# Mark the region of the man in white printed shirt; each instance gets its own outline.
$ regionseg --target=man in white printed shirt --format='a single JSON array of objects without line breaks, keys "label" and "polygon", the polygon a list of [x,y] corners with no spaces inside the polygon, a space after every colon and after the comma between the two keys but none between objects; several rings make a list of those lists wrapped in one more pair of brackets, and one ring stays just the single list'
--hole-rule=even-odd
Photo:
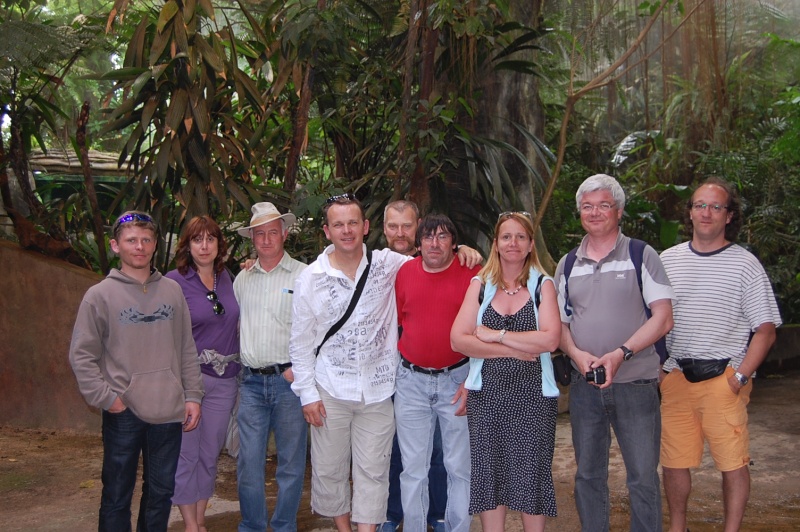
[{"label": "man in white printed shirt", "polygon": [[[238,417],[240,444],[237,467],[237,483],[242,518],[238,530],[263,532],[269,524],[274,532],[295,532],[297,528],[296,518],[302,493],[306,461],[307,427],[298,398],[291,390],[292,372],[288,349],[294,282],[307,266],[291,257],[283,250],[289,227],[296,218],[292,213],[282,214],[270,203],[262,202],[254,205],[250,226],[238,230],[239,234],[253,240],[257,255],[255,264],[238,275],[234,283],[234,291],[240,307],[240,349],[243,368]],[[270,431],[274,433],[278,457],[276,475],[278,494],[273,515],[269,521],[265,497],[265,458]]]},{"label": "man in white printed shirt", "polygon": [[[345,313],[361,275],[367,267],[367,251],[363,241],[370,228],[363,207],[353,195],[345,194],[328,199],[323,209],[324,233],[332,243],[298,278],[295,287],[292,330],[289,351],[294,373],[292,389],[300,398],[305,419],[311,424],[312,489],[311,504],[314,512],[333,518],[339,532],[351,531],[351,503],[349,468],[352,460],[353,491],[352,500],[352,519],[362,532],[373,531],[386,518],[389,462],[395,426],[392,400],[399,358],[397,347],[398,336],[394,284],[398,269],[410,258],[387,249],[372,251],[370,268],[363,291],[349,319],[322,345],[327,332]],[[467,251],[460,249],[459,258]]]}]

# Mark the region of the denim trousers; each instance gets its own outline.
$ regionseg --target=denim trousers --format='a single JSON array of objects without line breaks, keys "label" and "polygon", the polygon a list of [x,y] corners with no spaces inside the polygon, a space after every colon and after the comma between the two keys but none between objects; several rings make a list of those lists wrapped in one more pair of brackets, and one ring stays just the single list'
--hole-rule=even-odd
[{"label": "denim trousers", "polygon": [[137,526],[137,532],[162,532],[167,530],[173,495],[175,474],[180,450],[182,429],[181,423],[150,424],[139,419],[129,408],[119,413],[102,412],[102,432],[104,453],[102,471],[102,491],[98,530],[102,532],[123,532],[131,530],[131,503],[135,486],[140,453],[143,459],[143,484]]},{"label": "denim trousers", "polygon": [[[432,453],[428,478],[430,504],[427,516],[428,524],[432,526],[435,522],[444,520],[447,501],[447,475],[443,461],[442,439],[440,426],[437,421],[435,428]],[[389,496],[387,510],[387,520],[398,525],[403,521],[403,511],[401,498],[400,477],[402,470],[402,458],[396,433],[393,442],[389,476]]]},{"label": "denim trousers", "polygon": [[441,430],[443,454],[443,461],[447,474],[447,505],[444,518],[446,529],[454,532],[469,531],[471,520],[468,510],[470,485],[470,453],[467,417],[454,415],[458,405],[452,404],[452,399],[467,376],[470,367],[466,365],[454,370],[432,375],[413,371],[400,365],[397,372],[395,400],[394,405],[398,441],[402,457],[403,469],[400,478],[404,517],[403,530],[410,532],[426,532],[429,497],[428,475],[433,447],[434,431],[438,419]]},{"label": "denim trousers", "polygon": [[274,532],[295,532],[297,528],[297,515],[302,494],[306,463],[308,426],[304,419],[300,400],[291,390],[290,385],[280,374],[266,375],[254,374],[245,366],[240,390],[240,402],[237,419],[240,433],[240,447],[237,464],[237,478],[241,517],[241,521],[238,528],[239,532],[264,531],[268,524],[268,512],[265,495],[265,460],[269,435],[273,432],[277,453],[277,467],[275,475],[278,491],[276,502],[270,525]]},{"label": "denim trousers", "polygon": [[172,504],[186,505],[209,499],[214,492],[218,458],[225,441],[231,415],[238,393],[238,384],[235,378],[218,378],[203,373],[202,377],[205,393],[202,400],[200,421],[196,429],[183,433]]},{"label": "denim trousers", "polygon": [[615,383],[602,390],[589,383],[577,372],[573,370],[569,400],[573,442],[577,465],[574,493],[583,531],[609,531],[610,506],[608,484],[608,467],[612,427],[618,443],[626,470],[626,481],[629,493],[631,521],[629,530],[639,532],[661,532],[662,526],[660,483],[657,468],[659,459],[661,426],[657,379],[640,380],[627,383]]}]

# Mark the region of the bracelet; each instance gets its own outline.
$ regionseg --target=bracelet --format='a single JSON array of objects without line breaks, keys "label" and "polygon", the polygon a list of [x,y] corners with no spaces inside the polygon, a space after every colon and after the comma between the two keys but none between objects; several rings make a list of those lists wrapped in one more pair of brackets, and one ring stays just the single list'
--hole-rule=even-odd
[{"label": "bracelet", "polygon": [[502,344],[503,340],[504,337],[507,331],[506,329],[502,329],[500,332],[500,334],[498,342]]}]

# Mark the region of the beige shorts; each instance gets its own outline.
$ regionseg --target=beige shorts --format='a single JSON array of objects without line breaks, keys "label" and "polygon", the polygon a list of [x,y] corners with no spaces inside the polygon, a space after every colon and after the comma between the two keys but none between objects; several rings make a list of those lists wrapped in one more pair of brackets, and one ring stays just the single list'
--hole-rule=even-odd
[{"label": "beige shorts", "polygon": [[395,428],[393,403],[390,398],[369,405],[359,402],[335,399],[318,385],[318,390],[327,414],[322,428],[311,426],[311,447],[312,481],[311,504],[313,511],[323,516],[334,517],[351,512],[350,479],[350,466],[352,458],[352,511],[351,520],[356,523],[379,524],[385,521],[387,508],[390,459]]},{"label": "beige shorts", "polygon": [[733,471],[749,464],[749,440],[747,408],[752,388],[751,381],[736,394],[731,389],[727,380],[735,371],[729,366],[723,375],[698,383],[689,383],[680,370],[673,370],[661,383],[661,412],[662,428],[660,462],[665,467],[680,469],[700,466],[705,440],[709,443],[710,453],[719,471]]}]

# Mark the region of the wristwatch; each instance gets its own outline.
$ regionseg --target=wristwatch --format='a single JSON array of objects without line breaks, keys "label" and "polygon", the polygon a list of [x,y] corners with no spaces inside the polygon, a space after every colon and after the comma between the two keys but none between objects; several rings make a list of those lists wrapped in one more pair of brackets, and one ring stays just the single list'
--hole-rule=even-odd
[{"label": "wristwatch", "polygon": [[737,371],[734,374],[734,378],[739,382],[741,386],[745,386],[749,381],[749,377]]},{"label": "wristwatch", "polygon": [[634,355],[634,352],[624,345],[619,348],[622,350],[623,354],[623,360],[626,361],[630,360]]}]

